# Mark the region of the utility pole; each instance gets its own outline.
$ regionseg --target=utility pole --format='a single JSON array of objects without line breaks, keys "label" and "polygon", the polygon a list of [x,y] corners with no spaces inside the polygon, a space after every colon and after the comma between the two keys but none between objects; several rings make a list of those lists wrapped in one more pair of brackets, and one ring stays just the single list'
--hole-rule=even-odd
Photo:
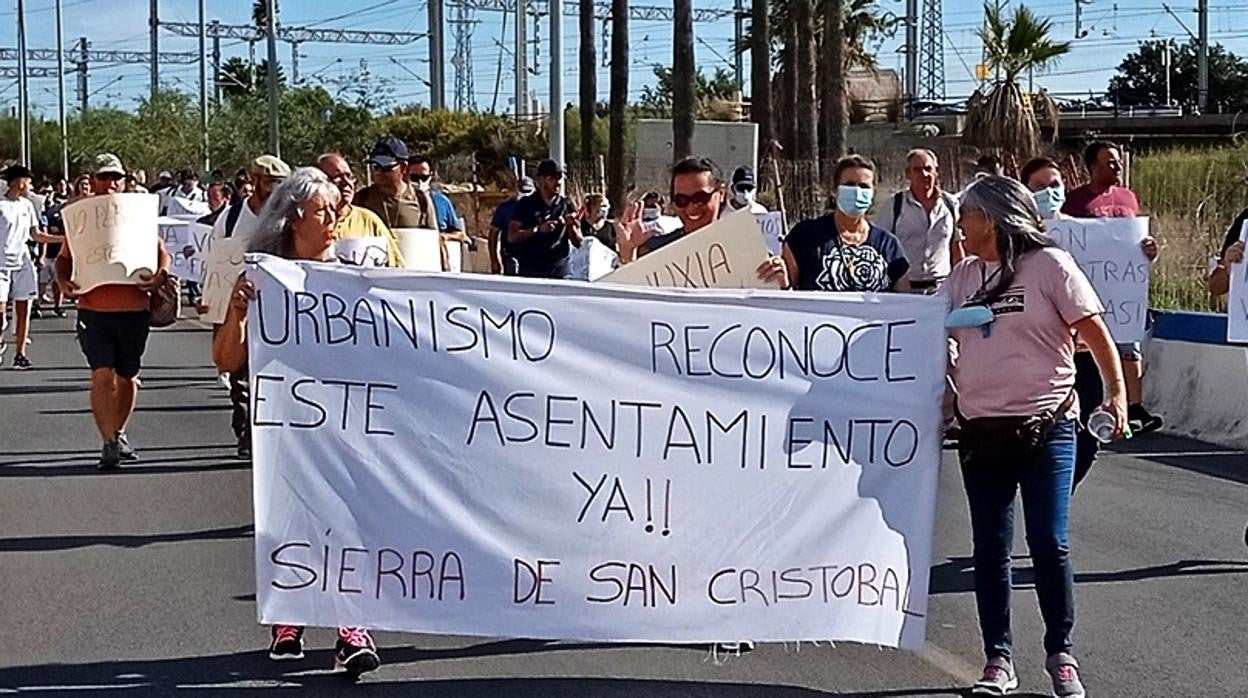
[{"label": "utility pole", "polygon": [[158,61],[158,34],[159,30],[158,11],[158,0],[150,0],[149,13],[150,45],[150,93],[154,98],[159,88]]},{"label": "utility pole", "polygon": [[[744,37],[744,25],[746,14],[744,0],[734,0],[734,33],[735,41],[734,46],[741,49]],[[735,54],[734,67],[737,99],[741,100],[744,93],[745,74],[744,69],[744,60],[745,50],[736,50]]]},{"label": "utility pole", "polygon": [[276,0],[265,0],[267,12],[266,24],[267,42],[267,74],[269,125],[269,144],[271,153],[277,157],[281,158],[280,145],[279,104],[277,73],[276,23]]},{"label": "utility pole", "polygon": [[88,108],[88,41],[86,37],[79,37],[77,44],[79,56],[77,62],[77,86],[81,112],[86,112]]},{"label": "utility pole", "polygon": [[299,83],[299,42],[290,42],[291,54],[291,84],[296,87]]},{"label": "utility pole", "polygon": [[1208,64],[1209,46],[1208,15],[1209,15],[1208,0],[1198,0],[1198,29],[1199,39],[1198,68],[1198,108],[1203,115],[1208,112],[1209,78],[1209,68]]},{"label": "utility pole", "polygon": [[427,6],[429,30],[430,74],[431,92],[430,105],[431,109],[445,109],[445,76],[444,63],[445,57],[443,0],[427,0]]},{"label": "utility pole", "polygon": [[19,141],[21,163],[29,167],[30,161],[29,100],[27,80],[28,69],[26,51],[25,6],[24,0],[17,0],[16,10],[17,15],[18,49],[19,53],[18,62],[19,108],[20,112],[19,121]]},{"label": "utility pole", "polygon": [[515,0],[516,21],[514,54],[515,58],[515,96],[514,113],[517,120],[528,112],[528,92],[527,79],[528,75],[527,52],[527,0]]},{"label": "utility pole", "polygon": [[550,158],[563,165],[565,155],[565,137],[563,121],[563,111],[564,103],[562,87],[563,67],[562,45],[563,41],[563,0],[549,0],[550,20],[550,70],[549,81],[550,91],[549,100]]},{"label": "utility pole", "polygon": [[919,17],[918,0],[906,0],[905,39],[905,74],[904,78],[906,110],[909,116],[912,105],[918,94],[918,49]]},{"label": "utility pole", "polygon": [[58,89],[58,114],[59,122],[61,179],[69,180],[68,159],[68,141],[67,134],[64,68],[63,33],[62,0],[55,0],[55,11]]},{"label": "utility pole", "polygon": [[213,69],[214,103],[219,105],[221,101],[221,82],[220,78],[221,66],[220,36],[218,31],[219,23],[216,19],[209,25],[213,29],[212,34],[212,63]]},{"label": "utility pole", "polygon": [[209,148],[208,115],[208,99],[206,41],[206,21],[205,0],[198,0],[199,42],[198,46],[199,54],[199,70],[201,143],[202,171],[206,174],[210,167]]},{"label": "utility pole", "polygon": [[1172,47],[1171,43],[1168,39],[1164,44],[1163,49],[1163,66],[1165,70],[1165,95],[1166,99],[1165,103],[1167,107],[1172,106]]}]

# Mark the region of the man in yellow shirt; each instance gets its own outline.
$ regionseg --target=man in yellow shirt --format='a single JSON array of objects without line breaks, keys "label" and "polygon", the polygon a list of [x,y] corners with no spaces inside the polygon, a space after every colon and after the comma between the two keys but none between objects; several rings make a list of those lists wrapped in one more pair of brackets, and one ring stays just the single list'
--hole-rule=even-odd
[{"label": "man in yellow shirt", "polygon": [[318,166],[337,187],[341,194],[338,210],[338,220],[334,232],[335,239],[341,240],[373,238],[383,238],[387,239],[388,257],[387,267],[402,268],[404,264],[396,235],[376,214],[367,209],[352,205],[352,200],[355,193],[355,178],[345,157],[337,153],[327,153],[318,158]]}]

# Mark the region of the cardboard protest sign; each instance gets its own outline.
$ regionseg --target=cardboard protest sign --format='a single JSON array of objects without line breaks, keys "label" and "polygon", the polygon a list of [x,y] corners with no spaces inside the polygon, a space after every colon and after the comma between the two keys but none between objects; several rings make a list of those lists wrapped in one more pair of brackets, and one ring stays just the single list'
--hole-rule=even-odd
[{"label": "cardboard protest sign", "polygon": [[605,244],[595,238],[585,238],[580,247],[571,249],[568,260],[569,278],[579,280],[594,281],[608,274],[619,266],[619,257],[617,253]]},{"label": "cardboard protest sign", "polygon": [[120,193],[83,198],[65,206],[62,212],[67,241],[73,257],[72,280],[83,293],[104,284],[137,284],[142,274],[152,274],[158,267],[158,197],[150,194]]},{"label": "cardboard protest sign", "polygon": [[[1248,263],[1241,262],[1233,265],[1228,265],[1228,273],[1230,283],[1228,301],[1228,342],[1239,343],[1248,343]],[[1248,241],[1248,222],[1245,222],[1239,238],[1240,242]]]},{"label": "cardboard protest sign", "polygon": [[603,282],[656,287],[710,288],[778,288],[759,280],[756,271],[759,265],[769,257],[757,219],[747,209],[721,218],[709,226],[661,248],[599,279]]},{"label": "cardboard protest sign", "polygon": [[406,269],[418,271],[437,272],[442,271],[441,238],[439,231],[431,229],[405,228],[398,228],[394,230],[398,239],[400,250]]},{"label": "cardboard protest sign", "polygon": [[778,256],[782,253],[782,242],[785,232],[785,225],[782,211],[771,211],[766,213],[755,214],[761,230],[767,250],[770,254]]},{"label": "cardboard protest sign", "polygon": [[376,271],[252,256],[248,272],[259,288],[249,316],[249,357],[252,374],[257,602],[260,622],[487,636],[654,642],[841,640],[918,649],[923,643],[940,449],[944,364],[944,302],[936,297],[897,295],[882,303],[851,297],[742,291],[654,289],[567,282]]},{"label": "cardboard protest sign", "polygon": [[248,240],[232,237],[212,239],[204,263],[205,271],[202,292],[202,302],[209,309],[202,319],[207,322],[217,324],[224,322],[228,310],[231,293],[239,275],[244,270],[244,260]]},{"label": "cardboard protest sign", "polygon": [[344,239],[335,241],[335,254],[340,262],[354,266],[379,267],[387,267],[389,260],[389,247],[388,240],[383,237],[360,238]]},{"label": "cardboard protest sign", "polygon": [[1137,342],[1143,339],[1148,308],[1150,265],[1141,248],[1142,241],[1148,236],[1149,218],[1105,218],[1101,219],[1058,219],[1044,222],[1049,235],[1068,251],[1091,282],[1105,308],[1103,319],[1117,343]]}]

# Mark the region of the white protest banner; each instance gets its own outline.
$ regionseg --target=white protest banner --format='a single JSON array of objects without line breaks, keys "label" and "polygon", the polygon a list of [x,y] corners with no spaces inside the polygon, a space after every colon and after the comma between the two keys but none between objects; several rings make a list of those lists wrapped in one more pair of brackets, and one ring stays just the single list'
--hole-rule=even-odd
[{"label": "white protest banner", "polygon": [[400,251],[406,268],[410,270],[419,271],[438,272],[442,271],[441,240],[440,234],[437,230],[413,228],[398,228],[394,230],[398,239]]},{"label": "white protest banner", "polygon": [[1141,248],[1141,243],[1149,234],[1149,218],[1106,218],[1102,219],[1058,219],[1044,221],[1050,236],[1069,252],[1090,281],[1106,309],[1103,318],[1114,340],[1119,343],[1138,342],[1144,337],[1149,298],[1149,263]]},{"label": "white protest banner", "polygon": [[211,239],[204,263],[205,271],[202,292],[202,302],[208,309],[202,320],[214,324],[223,323],[228,311],[231,293],[239,275],[244,270],[244,259],[248,240],[231,237]]},{"label": "white protest banner", "polygon": [[[1234,343],[1248,343],[1248,263],[1240,262],[1227,267],[1229,278],[1228,315],[1228,334],[1227,341]],[[1240,235],[1240,242],[1248,241],[1248,222],[1245,222]]]},{"label": "white protest banner", "polygon": [[66,205],[62,211],[67,240],[73,257],[72,280],[83,293],[103,284],[136,284],[141,274],[153,273],[158,264],[158,197],[154,194],[120,193],[88,197]]},{"label": "white protest banner", "polygon": [[187,242],[179,251],[169,250],[174,256],[174,274],[183,278],[198,282],[204,279],[206,272],[205,264],[206,260],[205,255],[212,231],[211,225],[191,221],[187,227]]},{"label": "white protest banner", "polygon": [[[180,278],[198,280],[202,274],[202,262],[196,265],[193,261],[197,253],[202,250],[203,239],[199,241],[198,248],[192,234],[192,228],[195,224],[196,216],[161,216],[157,218],[159,236],[164,244],[166,250],[172,257],[171,274]],[[188,247],[191,253],[187,255]]]},{"label": "white protest banner", "polygon": [[782,253],[782,240],[786,231],[782,211],[771,211],[766,213],[757,213],[755,216],[759,224],[767,249],[770,254],[778,256]]},{"label": "white protest banner", "polygon": [[580,247],[571,249],[568,260],[569,278],[578,280],[595,281],[609,273],[620,265],[618,254],[596,238],[585,238]]},{"label": "white protest banner", "polygon": [[165,206],[166,213],[171,216],[188,216],[196,218],[201,217],[211,212],[207,200],[191,199],[169,194],[162,199]]},{"label": "white protest banner", "polygon": [[486,636],[656,642],[843,640],[917,649],[923,644],[940,447],[944,365],[944,304],[939,298],[898,295],[881,304],[860,295],[668,289],[356,269],[264,257],[248,265],[259,292],[249,319],[249,358],[252,374],[257,595],[260,622]]},{"label": "white protest banner", "polygon": [[458,273],[463,271],[464,247],[466,245],[458,240],[442,237],[441,244],[446,251],[448,271]]},{"label": "white protest banner", "polygon": [[340,262],[354,266],[381,267],[388,267],[389,257],[389,251],[388,240],[383,237],[360,238],[344,239],[335,241],[335,253]]},{"label": "white protest banner", "polygon": [[709,288],[777,288],[775,284],[767,284],[757,277],[756,268],[769,257],[757,219],[746,209],[724,217],[707,227],[667,245],[599,279],[601,282],[658,287]]}]

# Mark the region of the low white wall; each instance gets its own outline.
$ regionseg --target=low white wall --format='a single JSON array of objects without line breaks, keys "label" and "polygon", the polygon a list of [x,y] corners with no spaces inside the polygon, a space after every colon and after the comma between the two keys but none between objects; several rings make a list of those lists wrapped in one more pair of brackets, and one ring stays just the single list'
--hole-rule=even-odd
[{"label": "low white wall", "polygon": [[1236,449],[1248,449],[1248,347],[1153,339],[1145,345],[1144,401],[1149,410],[1166,418],[1165,431]]}]

